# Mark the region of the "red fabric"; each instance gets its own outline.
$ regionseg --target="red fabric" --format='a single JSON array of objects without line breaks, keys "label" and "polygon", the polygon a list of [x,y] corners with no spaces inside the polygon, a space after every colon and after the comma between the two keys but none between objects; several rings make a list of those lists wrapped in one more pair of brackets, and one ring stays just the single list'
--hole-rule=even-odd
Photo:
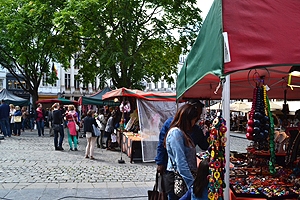
[{"label": "red fabric", "polygon": [[38,108],[36,109],[37,115],[36,121],[37,119],[37,121],[41,121],[44,120],[44,117],[42,109]]},{"label": "red fabric", "polygon": [[77,135],[76,126],[75,127],[75,122],[71,121],[69,121],[67,125],[69,129],[70,135],[75,136]]},{"label": "red fabric", "polygon": [[67,119],[68,123],[67,125],[69,129],[70,135],[77,135],[76,127],[75,123],[77,122],[78,117],[76,112],[74,112],[70,111],[72,112],[68,112],[66,116],[66,121]]},{"label": "red fabric", "polygon": [[223,31],[228,33],[231,62],[225,64],[224,69],[225,74],[247,69],[255,68],[263,66],[271,66],[286,65],[289,71],[291,65],[296,64],[300,64],[300,13],[298,9],[300,6],[300,1],[293,0],[251,1],[228,0],[223,0]]},{"label": "red fabric", "polygon": [[[300,96],[300,88],[295,87],[292,91],[291,88],[287,87],[288,71],[285,70],[288,68],[280,67],[271,67],[273,68],[250,70],[236,72],[230,75],[230,99],[253,99],[253,90],[256,84],[258,77],[253,74],[256,72],[261,76],[265,76],[265,80],[264,83],[270,87],[270,90],[266,93],[270,99],[284,99],[284,90],[288,90],[286,96],[287,100],[299,100]],[[213,75],[207,75],[184,94],[184,98],[217,99],[221,99],[222,95],[222,86],[217,90],[220,81],[218,77]],[[216,94],[213,92],[217,91]]]},{"label": "red fabric", "polygon": [[133,97],[141,99],[143,99],[151,101],[176,101],[176,94],[174,93],[162,93],[146,92],[140,91],[142,90],[128,89],[123,87],[106,93],[102,96],[102,100],[109,99],[113,99],[117,97]]},{"label": "red fabric", "polygon": [[[253,92],[254,79],[252,75],[248,76],[251,69],[258,68],[267,67],[267,70],[258,70],[261,76],[266,75],[265,82],[271,89],[268,93],[269,98],[280,99],[284,99],[284,90],[287,89],[287,100],[299,100],[300,96],[300,88],[295,88],[292,91],[287,85],[288,75],[291,65],[300,64],[300,13],[297,8],[300,8],[300,1],[295,0],[251,1],[228,0],[222,0],[223,31],[228,33],[229,47],[231,62],[224,64],[224,74],[230,74],[230,99],[243,99],[252,98]],[[218,77],[211,75],[207,75],[184,93],[183,98],[221,99],[222,95],[222,88],[221,86],[215,95],[214,93],[220,81]]]},{"label": "red fabric", "polygon": [[136,97],[136,98],[140,96],[138,95],[144,92],[140,90],[130,89],[128,89],[123,87],[115,90],[113,90],[111,91],[106,93],[102,96],[102,100],[108,99],[112,99],[118,97]]}]

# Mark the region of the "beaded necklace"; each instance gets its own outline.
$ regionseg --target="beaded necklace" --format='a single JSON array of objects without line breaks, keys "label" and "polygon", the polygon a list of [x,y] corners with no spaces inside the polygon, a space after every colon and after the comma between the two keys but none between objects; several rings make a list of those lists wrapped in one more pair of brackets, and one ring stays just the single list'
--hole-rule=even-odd
[{"label": "beaded necklace", "polygon": [[275,174],[276,171],[275,166],[276,159],[275,150],[274,131],[274,120],[272,116],[272,114],[270,110],[270,103],[268,97],[266,93],[266,87],[265,85],[263,86],[264,92],[264,100],[266,107],[265,105],[266,114],[269,118],[270,122],[269,142],[270,148],[270,157],[269,166],[269,170],[272,175]]},{"label": "beaded necklace", "polygon": [[226,123],[225,119],[224,119],[220,116],[218,117],[217,117],[213,120],[212,127],[210,131],[210,137],[208,138],[209,146],[208,151],[210,154],[209,172],[208,179],[209,183],[208,188],[208,199],[211,200],[223,200],[224,198],[223,193],[224,189],[226,186],[224,181],[225,167],[226,160],[225,159],[225,147],[227,139],[225,135],[227,130]]},{"label": "beaded necklace", "polygon": [[274,120],[271,113],[270,109],[270,105],[266,90],[267,86],[264,85],[260,87],[258,86],[254,89],[253,96],[253,101],[251,110],[249,116],[247,131],[246,137],[250,140],[253,140],[257,145],[258,150],[264,150],[269,149],[270,151],[269,170],[271,174],[275,174],[275,163],[276,159],[275,154],[274,129]]}]

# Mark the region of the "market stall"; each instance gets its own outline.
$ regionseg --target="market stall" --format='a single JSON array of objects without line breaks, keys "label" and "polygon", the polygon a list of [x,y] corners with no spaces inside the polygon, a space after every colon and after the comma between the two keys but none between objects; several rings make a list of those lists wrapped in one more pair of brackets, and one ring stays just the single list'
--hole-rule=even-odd
[{"label": "market stall", "polygon": [[63,98],[55,98],[53,99],[45,99],[36,101],[36,104],[40,103],[43,104],[50,104],[59,103],[63,105],[73,104],[74,105],[78,105],[78,102],[76,101]]},{"label": "market stall", "polygon": [[89,96],[82,96],[78,101],[80,105],[93,105],[102,106],[106,105],[111,106],[116,106],[120,104],[118,103],[117,103],[112,100],[105,100],[107,101],[102,100],[102,96],[108,92],[112,91],[111,90],[109,87],[105,87],[105,88],[97,92],[96,93]]},{"label": "market stall", "polygon": [[[276,0],[271,2],[259,1],[215,0],[204,22],[198,37],[189,54],[177,80],[177,97],[179,101],[189,98],[208,99],[222,99],[223,116],[229,121],[229,99],[253,99],[251,111],[247,129],[249,139],[253,141],[253,145],[248,148],[248,154],[252,156],[236,160],[235,172],[229,171],[229,162],[224,166],[226,173],[224,177],[225,185],[225,193],[219,190],[220,186],[215,184],[214,178],[210,179],[210,187],[214,189],[209,195],[212,199],[231,199],[246,197],[250,199],[261,198],[266,199],[277,198],[281,199],[294,198],[299,195],[299,165],[293,161],[293,168],[280,167],[277,160],[280,156],[275,147],[276,142],[282,143],[287,139],[288,129],[279,131],[277,141],[276,131],[270,109],[269,99],[299,100],[300,84],[296,71],[300,72],[300,45],[294,45],[300,43],[300,23],[299,19],[300,15],[296,8],[300,7],[300,2],[291,0],[283,1]],[[227,133],[226,149],[224,159],[230,161],[230,137]],[[297,138],[300,130],[296,127],[296,136],[292,144],[297,149],[299,145]],[[211,141],[211,150],[217,147],[215,141]],[[212,165],[211,170],[212,178],[215,174],[216,169]],[[219,131],[212,138],[218,141]],[[288,144],[284,155],[289,154],[287,150],[292,148]],[[228,131],[230,123],[226,123]],[[297,154],[294,148],[292,154]]]},{"label": "market stall", "polygon": [[[122,150],[131,158],[131,162],[134,159],[140,159],[144,162],[148,162],[153,161],[156,155],[156,151],[159,135],[159,131],[166,119],[174,115],[176,110],[176,93],[157,93],[145,92],[137,90],[132,90],[124,88],[121,88],[114,91],[109,92],[103,96],[103,99],[107,99],[118,98],[122,99],[125,97],[134,98],[134,104],[136,105],[131,105],[131,108],[137,108],[135,109],[131,109],[130,119],[126,124],[122,133]],[[138,123],[139,131],[132,131],[135,129],[133,127],[135,123]]]},{"label": "market stall", "polygon": [[16,105],[21,106],[28,106],[30,102],[26,99],[24,99],[13,94],[9,92],[4,88],[0,91],[0,100],[4,99],[6,103],[9,104],[14,104],[16,107]]}]

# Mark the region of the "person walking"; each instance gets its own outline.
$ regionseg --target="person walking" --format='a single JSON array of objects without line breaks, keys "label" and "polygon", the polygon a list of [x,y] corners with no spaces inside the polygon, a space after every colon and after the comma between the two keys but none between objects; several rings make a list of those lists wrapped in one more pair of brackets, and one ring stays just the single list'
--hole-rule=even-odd
[{"label": "person walking", "polygon": [[[59,150],[60,151],[64,150],[62,146],[64,137],[63,122],[63,116],[61,110],[59,110],[60,106],[59,107],[59,103],[54,103],[52,107],[53,111],[51,112],[52,114],[52,119],[51,126],[53,130],[54,134],[54,144],[55,150]],[[59,141],[58,139],[59,137]]]},{"label": "person walking", "polygon": [[9,121],[10,109],[9,105],[6,104],[4,99],[1,100],[0,111],[0,122],[1,130],[5,138],[6,137],[11,137],[11,133]]},{"label": "person walking", "polygon": [[16,110],[15,111],[15,106],[12,104],[9,105],[10,109],[10,134],[15,136],[14,132],[13,134],[14,126],[14,122],[15,124],[14,119],[14,114]]},{"label": "person walking", "polygon": [[87,113],[87,115],[84,119],[84,132],[86,136],[87,142],[85,154],[85,158],[95,159],[94,156],[94,150],[97,137],[94,132],[93,129],[93,125],[98,128],[98,126],[95,117],[95,111],[91,110],[90,109]]},{"label": "person walking", "polygon": [[[53,112],[55,103],[54,105],[53,103],[53,105],[49,110],[48,116],[49,130],[49,135],[50,137],[54,137],[53,122]],[[56,108],[59,109],[59,108],[60,107]]]},{"label": "person walking", "polygon": [[104,148],[103,143],[103,139],[105,132],[106,121],[105,118],[104,113],[104,109],[100,109],[98,117],[99,124],[101,135],[97,137],[97,146],[98,148],[102,148],[102,149]]},{"label": "person walking", "polygon": [[114,122],[115,112],[112,112],[110,116],[107,121],[107,123],[105,129],[105,134],[107,138],[106,143],[106,148],[107,150],[111,150],[110,143],[111,145],[111,134],[113,133],[114,129]]},{"label": "person walking", "polygon": [[27,127],[28,129],[28,125],[29,119],[28,121],[29,116],[29,112],[28,111],[27,106],[23,106],[21,110],[22,114],[22,131],[24,132]]},{"label": "person walking", "polygon": [[22,123],[22,113],[19,106],[16,106],[15,109],[16,110],[14,114],[14,123],[15,121],[14,126],[14,135],[20,136],[21,135]]},{"label": "person walking", "polygon": [[191,137],[189,133],[198,120],[199,116],[197,109],[193,105],[189,104],[185,104],[177,111],[168,131],[165,138],[165,145],[167,150],[168,158],[167,171],[170,172],[168,177],[166,181],[170,187],[166,189],[167,194],[171,188],[174,190],[174,185],[172,185],[174,182],[175,170],[182,176],[188,189],[193,184],[194,180],[193,174],[196,174],[197,169],[196,154],[196,149]]},{"label": "person walking", "polygon": [[33,107],[31,107],[31,109],[29,113],[30,127],[31,131],[33,131],[35,123],[35,112]]},{"label": "person walking", "polygon": [[[78,143],[77,136],[76,124],[78,123],[78,119],[77,112],[76,113],[74,105],[69,105],[68,107],[68,111],[66,113],[67,128],[68,136],[68,142],[70,147],[70,151],[74,151],[72,150],[78,151],[77,147]],[[74,150],[73,147],[73,143],[74,145]]]},{"label": "person walking", "polygon": [[36,115],[36,121],[38,132],[38,133],[39,138],[42,134],[44,137],[44,111],[42,107],[42,105],[40,102],[37,106],[36,113],[37,117]]}]

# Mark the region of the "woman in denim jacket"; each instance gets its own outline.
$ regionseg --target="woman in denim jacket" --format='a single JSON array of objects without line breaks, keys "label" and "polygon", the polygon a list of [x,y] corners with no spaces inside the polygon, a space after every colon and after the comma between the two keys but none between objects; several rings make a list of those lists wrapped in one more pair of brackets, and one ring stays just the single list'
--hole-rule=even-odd
[{"label": "woman in denim jacket", "polygon": [[195,146],[189,134],[188,133],[192,128],[198,120],[199,117],[197,109],[192,105],[188,104],[184,104],[182,108],[178,110],[171,124],[170,129],[167,134],[165,138],[165,143],[169,159],[168,158],[167,171],[173,171],[177,170],[184,180],[188,189],[193,184],[194,180],[192,173],[197,171],[196,152]]}]

